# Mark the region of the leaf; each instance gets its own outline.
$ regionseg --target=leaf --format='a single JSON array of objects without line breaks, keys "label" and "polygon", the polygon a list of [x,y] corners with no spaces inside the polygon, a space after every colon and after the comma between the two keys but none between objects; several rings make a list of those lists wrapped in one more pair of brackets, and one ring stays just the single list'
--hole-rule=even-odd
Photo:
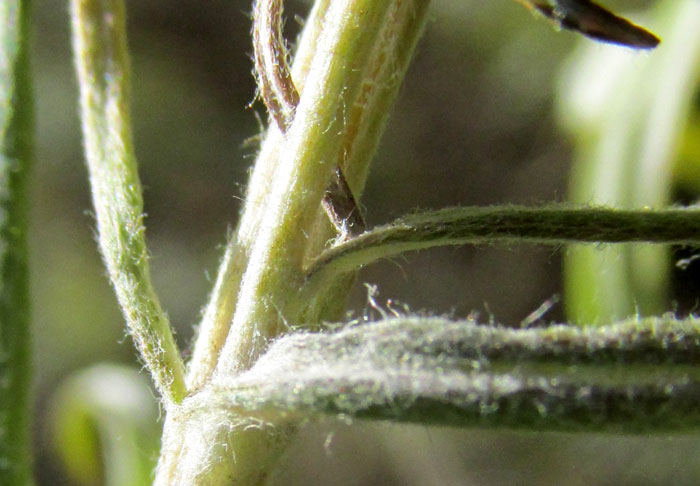
[{"label": "leaf", "polygon": [[557,325],[545,328],[519,330],[480,325],[473,321],[451,321],[440,318],[401,317],[355,326],[333,332],[292,334],[276,341],[254,367],[239,376],[217,380],[205,390],[187,399],[182,406],[191,415],[230,412],[232,420],[282,423],[281,416],[295,421],[305,416],[323,415],[459,426],[501,426],[542,430],[596,430],[629,432],[687,430],[700,426],[700,411],[696,405],[700,395],[700,322],[694,320],[676,321],[672,317],[623,322],[609,327],[581,329],[575,326]]},{"label": "leaf", "polygon": [[573,207],[569,205],[552,205],[535,208],[508,206],[450,208],[413,214],[399,219],[390,224],[378,227],[324,251],[319,257],[312,261],[308,269],[304,295],[313,296],[318,289],[330,285],[338,276],[380,259],[387,258],[406,252],[442,246],[473,244],[526,242],[538,244],[560,245],[569,242],[608,243],[636,242],[690,244],[697,243],[700,236],[700,212],[693,208],[673,208],[653,211],[644,209],[628,211],[607,207]]}]

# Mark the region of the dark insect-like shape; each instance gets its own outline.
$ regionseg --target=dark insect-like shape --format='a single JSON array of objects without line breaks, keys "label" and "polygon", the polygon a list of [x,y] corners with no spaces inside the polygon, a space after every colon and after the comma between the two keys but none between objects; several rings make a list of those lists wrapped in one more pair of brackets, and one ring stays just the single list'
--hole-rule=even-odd
[{"label": "dark insect-like shape", "polygon": [[538,11],[564,28],[580,32],[596,40],[642,49],[650,49],[656,47],[660,42],[659,38],[650,32],[617,15],[589,0],[517,0],[521,3]]}]

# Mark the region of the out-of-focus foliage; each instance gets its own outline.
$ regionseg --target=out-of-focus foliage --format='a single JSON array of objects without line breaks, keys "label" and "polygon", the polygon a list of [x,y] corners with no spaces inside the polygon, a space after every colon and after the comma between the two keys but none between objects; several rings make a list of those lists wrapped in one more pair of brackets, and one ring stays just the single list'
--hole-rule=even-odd
[{"label": "out-of-focus foliage", "polygon": [[52,406],[53,435],[57,452],[62,459],[71,481],[75,484],[87,486],[146,486],[152,483],[152,474],[157,456],[160,428],[157,423],[158,411],[147,377],[130,367],[101,364],[81,371],[67,378],[56,391]]},{"label": "out-of-focus foliage", "polygon": [[[576,144],[575,164],[572,169],[571,198],[577,203],[604,204],[628,208],[665,206],[673,202],[675,183],[674,168],[682,168],[685,187],[693,187],[691,167],[700,167],[700,152],[692,150],[692,123],[688,123],[700,78],[700,4],[693,0],[660,2],[652,10],[649,21],[663,36],[663,44],[650,54],[634,54],[627,50],[588,44],[581,46],[568,62],[568,68],[560,83],[560,117]],[[581,323],[607,323],[636,314],[653,315],[669,310],[669,283],[671,271],[668,249],[643,245],[621,245],[607,248],[575,247],[567,252],[566,294],[567,308],[571,319]]]},{"label": "out-of-focus foliage", "polygon": [[682,194],[700,194],[700,163],[697,162],[700,160],[700,105],[697,95],[691,107],[692,111],[683,132],[678,148],[678,152],[673,170],[674,182],[678,192]]},{"label": "out-of-focus foliage", "polygon": [[3,484],[15,486],[32,485],[32,471],[30,453],[31,434],[30,390],[33,376],[30,337],[30,301],[28,255],[28,219],[29,197],[27,186],[34,149],[34,118],[31,76],[29,72],[29,46],[30,2],[26,0],[4,1],[0,6],[0,478]]}]

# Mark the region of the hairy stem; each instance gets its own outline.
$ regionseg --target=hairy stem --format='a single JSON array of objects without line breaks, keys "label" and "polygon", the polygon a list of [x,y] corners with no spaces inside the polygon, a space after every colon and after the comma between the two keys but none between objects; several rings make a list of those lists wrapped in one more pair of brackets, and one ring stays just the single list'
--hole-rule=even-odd
[{"label": "hairy stem", "polygon": [[[299,292],[304,280],[304,264],[312,248],[320,250],[319,240],[328,240],[324,234],[314,235],[312,231],[331,173],[342,159],[352,109],[367,89],[368,74],[376,71],[386,75],[375,77],[380,93],[388,83],[395,89],[404,71],[395,69],[392,57],[380,48],[382,41],[410,23],[416,12],[424,12],[416,0],[352,0],[332,1],[318,1],[303,35],[291,74],[301,95],[293,120],[284,133],[274,124],[269,128],[252,176],[239,229],[230,244],[196,346],[189,379],[193,390],[205,388],[210,380],[239,373],[250,367],[265,350],[269,341],[283,331],[286,322],[297,322],[305,304],[299,301]],[[269,472],[272,463],[289,439],[294,423],[265,423],[245,418],[189,415],[186,409],[180,408],[168,415],[163,438],[163,448],[156,477],[157,485],[228,484],[234,480],[241,484],[259,484]],[[365,120],[385,119],[386,113]],[[370,108],[382,107],[381,103],[371,103]],[[235,310],[233,321],[225,318]],[[363,173],[369,160],[362,160]],[[228,332],[223,349],[220,341]],[[423,17],[415,24],[422,27]],[[396,58],[410,58],[410,53]],[[212,375],[212,365],[218,366]]]},{"label": "hairy stem", "polygon": [[169,322],[161,307],[152,285],[145,236],[142,193],[131,136],[129,106],[129,64],[126,43],[125,13],[122,0],[71,0],[74,51],[79,84],[83,136],[97,221],[100,248],[129,329],[142,358],[150,372],[159,391],[167,404],[180,402],[185,397],[184,365],[173,337]]},{"label": "hairy stem", "polygon": [[[268,197],[269,182],[273,179],[279,163],[279,157],[283,135],[276,125],[270,125],[256,161],[246,194],[246,201],[238,227],[227,243],[226,250],[218,271],[217,279],[199,327],[188,372],[188,387],[192,389],[199,388],[208,380],[216,365],[219,355],[229,331],[235,310],[242,277],[249,259],[250,249],[264,218]],[[322,28],[328,5],[330,0],[322,0],[315,3],[298,44],[297,51],[292,68],[294,81],[299,90],[303,90],[306,78]]]},{"label": "hairy stem", "polygon": [[303,262],[307,245],[307,235],[319,207],[335,164],[334,155],[341,143],[347,104],[354,100],[362,80],[362,73],[382,26],[391,1],[345,0],[330,3],[324,24],[324,30],[317,46],[318,51],[311,65],[294,119],[282,143],[279,165],[273,181],[266,181],[270,191],[265,217],[268,223],[260,226],[244,275],[230,332],[222,351],[218,368],[221,373],[236,373],[249,367],[264,349],[267,341],[284,329],[285,320],[296,320],[296,316],[288,314],[287,308],[295,299],[303,281]]},{"label": "hairy stem", "polygon": [[0,479],[9,486],[27,486],[33,483],[31,475],[30,428],[31,407],[29,397],[31,385],[30,313],[27,250],[27,227],[28,211],[27,178],[33,154],[33,113],[32,86],[29,69],[29,53],[30,0],[10,0],[0,5]]},{"label": "hairy stem", "polygon": [[[403,79],[407,71],[417,43],[423,32],[427,19],[427,14],[430,4],[430,0],[405,0],[394,3],[387,15],[389,19],[374,49],[371,62],[366,66],[361,89],[353,105],[349,108],[343,142],[337,155],[338,167],[342,168],[351,192],[358,201],[364,187],[372,159],[375,153]],[[310,301],[303,320],[314,322],[323,320],[330,321],[339,319],[345,311],[346,299],[354,278],[346,278],[325,289]],[[307,253],[307,260],[315,258],[335,235],[322,212],[317,217]]]}]

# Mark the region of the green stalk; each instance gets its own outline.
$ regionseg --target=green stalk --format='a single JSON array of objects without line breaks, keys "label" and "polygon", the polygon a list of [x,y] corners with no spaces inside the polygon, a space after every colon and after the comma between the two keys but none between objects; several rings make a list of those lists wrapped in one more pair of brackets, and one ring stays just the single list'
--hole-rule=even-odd
[{"label": "green stalk", "polygon": [[356,97],[363,79],[362,75],[384,25],[391,0],[357,0],[332,2],[326,15],[324,27],[293,122],[287,132],[281,148],[279,165],[273,181],[265,181],[269,191],[264,223],[260,228],[252,248],[240,291],[231,329],[221,354],[217,372],[226,374],[239,372],[249,367],[264,349],[267,342],[284,328],[285,322],[296,321],[297,316],[288,314],[287,309],[296,305],[295,299],[303,282],[303,264],[308,241],[307,236],[312,226],[336,161],[335,156],[342,142],[347,107]]},{"label": "green stalk", "polygon": [[[349,112],[343,142],[336,157],[337,165],[342,169],[355,197],[359,202],[369,171],[370,163],[376,151],[394,102],[397,96],[417,43],[423,32],[430,4],[429,0],[411,0],[394,3],[388,15],[391,20],[386,25],[372,55],[372,59],[366,67],[361,89]],[[350,288],[355,281],[354,275],[336,282],[313,299],[304,315],[304,322],[332,321],[340,319],[345,311]],[[315,258],[335,235],[335,229],[330,225],[325,211],[320,210],[306,255],[308,259]]]},{"label": "green stalk", "polygon": [[[322,0],[315,9],[310,25],[313,41],[307,44],[305,32],[291,73],[301,96],[291,124],[284,135],[274,127],[269,129],[250,182],[243,215],[236,237],[236,247],[228,251],[223,267],[198,340],[204,359],[196,358],[190,371],[192,388],[198,388],[208,381],[209,368],[218,356],[206,356],[207,350],[217,350],[222,331],[229,332],[213,377],[230,376],[249,368],[266,348],[268,341],[285,329],[285,322],[298,323],[306,303],[299,301],[299,291],[303,285],[306,258],[328,238],[323,233],[317,238],[312,232],[324,193],[352,125],[350,112],[366,87],[368,73],[376,71],[377,93],[389,86],[395,91],[404,71],[395,66],[407,63],[411,50],[394,58],[392,48],[380,56],[378,47],[383,40],[402,31],[398,26],[422,26],[426,7],[413,0],[346,0],[329,2]],[[156,477],[156,485],[260,484],[264,480],[295,427],[295,423],[263,422],[243,416],[238,417],[216,410],[192,415],[185,409],[178,409],[165,423],[162,452]],[[386,112],[360,118],[368,120],[385,120]],[[383,108],[382,103],[366,101],[369,111]],[[216,301],[225,303],[225,311],[211,307]],[[225,320],[227,314],[235,310],[231,326]],[[395,49],[405,45],[391,41]],[[223,288],[233,293],[224,295]]]},{"label": "green stalk", "polygon": [[28,211],[27,178],[33,154],[33,111],[32,86],[29,69],[29,48],[30,0],[9,0],[0,4],[0,476],[3,484],[10,486],[27,486],[32,484],[30,444],[30,423],[31,409],[29,395],[31,380],[30,312],[27,245]]},{"label": "green stalk", "polygon": [[[222,347],[228,334],[236,307],[236,302],[242,277],[248,262],[251,247],[265,214],[268,197],[268,183],[273,179],[278,166],[280,150],[284,137],[273,123],[268,129],[253,170],[245,198],[246,202],[236,232],[229,238],[224,256],[220,265],[216,282],[203,316],[199,329],[188,371],[188,388],[195,389],[201,387],[209,378],[215,367]],[[323,20],[328,8],[329,0],[322,0],[315,3],[300,39],[292,68],[293,79],[298,90],[302,92],[306,78],[323,25]]]},{"label": "green stalk", "polygon": [[127,50],[124,6],[122,0],[72,0],[71,7],[75,61],[78,75],[84,143],[97,219],[100,248],[130,332],[142,357],[167,405],[180,402],[185,396],[184,366],[167,318],[161,307],[152,285],[145,236],[142,193],[132,141],[129,108],[129,64]]}]

